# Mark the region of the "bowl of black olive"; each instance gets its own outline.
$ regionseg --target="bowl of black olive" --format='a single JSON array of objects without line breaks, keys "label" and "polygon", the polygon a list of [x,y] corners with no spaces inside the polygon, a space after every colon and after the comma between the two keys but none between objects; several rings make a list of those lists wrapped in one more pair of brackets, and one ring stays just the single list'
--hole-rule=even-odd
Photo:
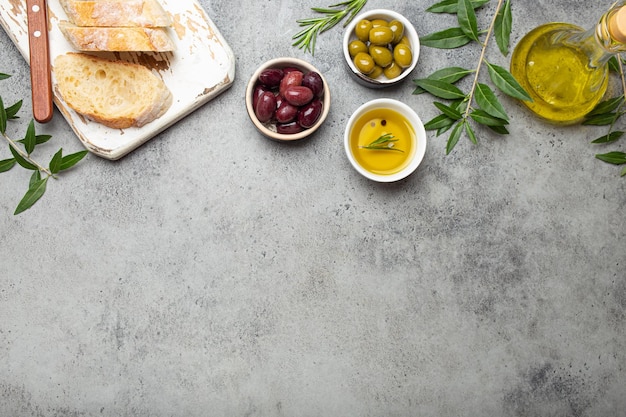
[{"label": "bowl of black olive", "polygon": [[407,78],[417,65],[420,51],[420,44],[419,37],[414,27],[408,19],[395,11],[383,9],[375,9],[363,13],[357,16],[346,26],[343,39],[343,53],[348,71],[359,84],[372,88],[383,88],[398,84]]},{"label": "bowl of black olive", "polygon": [[286,57],[272,59],[262,64],[253,74],[248,83],[246,91],[246,106],[250,119],[255,126],[264,136],[277,141],[295,141],[308,137],[313,133],[324,123],[330,108],[330,91],[325,78],[313,65],[301,59]]}]

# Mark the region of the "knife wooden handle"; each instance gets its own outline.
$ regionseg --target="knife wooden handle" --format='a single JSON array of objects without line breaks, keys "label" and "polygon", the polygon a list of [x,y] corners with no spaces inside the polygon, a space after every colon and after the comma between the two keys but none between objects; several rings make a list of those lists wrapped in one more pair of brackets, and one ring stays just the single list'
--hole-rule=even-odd
[{"label": "knife wooden handle", "polygon": [[47,15],[47,8],[45,0],[27,0],[27,14],[29,37],[30,63],[31,75],[33,116],[39,123],[45,123],[51,120],[53,113],[53,106],[51,82],[51,68],[49,50]]}]

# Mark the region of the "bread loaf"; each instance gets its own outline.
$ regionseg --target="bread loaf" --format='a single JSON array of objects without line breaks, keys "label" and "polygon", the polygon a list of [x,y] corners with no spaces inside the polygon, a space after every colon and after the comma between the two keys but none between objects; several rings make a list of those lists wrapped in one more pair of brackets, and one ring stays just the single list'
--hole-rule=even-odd
[{"label": "bread loaf", "polygon": [[90,27],[92,26],[125,27],[166,27],[171,25],[171,19],[159,3],[155,0],[60,0],[61,5],[65,11],[69,19],[74,25]]},{"label": "bread loaf", "polygon": [[59,56],[54,60],[53,69],[57,90],[69,107],[87,118],[112,128],[123,129],[131,127],[140,127],[162,116],[172,104],[172,94],[162,80],[144,66],[123,61],[111,61],[81,53],[70,52]]},{"label": "bread loaf", "polygon": [[123,51],[146,52],[163,52],[172,51],[176,48],[165,28],[123,27],[86,27],[76,26],[68,22],[60,22],[59,27],[65,37],[74,49],[81,51],[89,51],[93,52],[102,51]]}]

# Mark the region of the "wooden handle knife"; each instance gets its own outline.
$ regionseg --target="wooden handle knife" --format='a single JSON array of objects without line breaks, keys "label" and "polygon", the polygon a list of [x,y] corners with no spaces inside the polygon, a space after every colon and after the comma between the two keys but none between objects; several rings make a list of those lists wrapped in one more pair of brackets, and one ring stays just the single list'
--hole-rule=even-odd
[{"label": "wooden handle knife", "polygon": [[47,9],[46,0],[26,0],[29,37],[30,66],[31,76],[33,117],[40,123],[46,123],[52,119],[53,111],[53,106],[51,82],[51,69],[49,49],[48,30]]}]

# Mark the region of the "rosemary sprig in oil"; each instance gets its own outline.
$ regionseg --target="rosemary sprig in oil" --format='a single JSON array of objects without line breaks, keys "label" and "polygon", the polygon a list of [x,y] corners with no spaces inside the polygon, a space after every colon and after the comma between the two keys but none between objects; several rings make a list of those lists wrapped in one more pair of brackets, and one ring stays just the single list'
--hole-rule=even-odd
[{"label": "rosemary sprig in oil", "polygon": [[395,147],[395,143],[399,140],[393,136],[393,134],[387,133],[382,135],[368,145],[362,146],[360,147],[364,149],[377,150],[387,150],[400,152],[404,152],[404,151]]},{"label": "rosemary sprig in oil", "polygon": [[344,27],[355,17],[367,2],[367,0],[349,0],[324,8],[312,8],[312,10],[323,15],[323,16],[297,20],[300,26],[305,28],[293,36],[293,45],[301,49],[314,55],[314,51],[318,34],[320,34],[333,27],[349,15],[348,20],[344,23]]}]

